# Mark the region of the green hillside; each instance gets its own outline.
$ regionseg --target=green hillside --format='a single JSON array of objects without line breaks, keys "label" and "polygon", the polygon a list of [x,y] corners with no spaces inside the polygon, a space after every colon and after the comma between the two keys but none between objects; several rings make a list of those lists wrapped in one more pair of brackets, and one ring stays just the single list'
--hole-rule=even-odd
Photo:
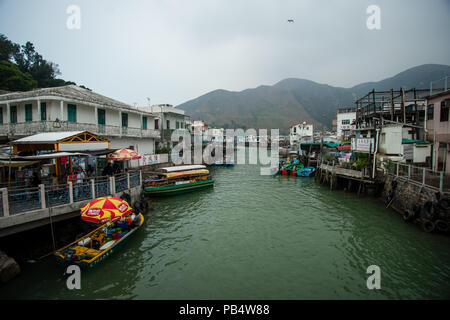
[{"label": "green hillside", "polygon": [[351,88],[339,88],[302,79],[285,79],[271,86],[262,86],[237,92],[222,90],[216,90],[184,103],[178,106],[190,115],[192,120],[201,119],[214,126],[228,128],[279,128],[285,135],[290,126],[301,121],[310,121],[316,123],[317,127],[331,127],[331,123],[336,114],[337,109],[345,107],[354,107],[355,99],[364,95],[373,89],[380,90],[398,89],[402,87],[406,88],[429,88],[430,82],[450,75],[450,66],[433,64],[426,64],[406,70],[390,78],[377,82],[362,83]]}]

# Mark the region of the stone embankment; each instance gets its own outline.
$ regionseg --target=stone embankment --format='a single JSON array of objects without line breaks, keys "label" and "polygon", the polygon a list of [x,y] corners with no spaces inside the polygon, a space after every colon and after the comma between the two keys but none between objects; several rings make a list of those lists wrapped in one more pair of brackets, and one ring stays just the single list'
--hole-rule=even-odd
[{"label": "stone embankment", "polygon": [[2,251],[0,249],[0,283],[4,283],[12,279],[17,276],[20,272],[20,268],[17,262],[12,258],[8,256]]},{"label": "stone embankment", "polygon": [[393,209],[402,215],[403,219],[420,225],[425,232],[435,232],[448,233],[450,230],[450,195],[445,193],[441,193],[435,188],[418,183],[412,180],[388,175],[386,178],[382,196],[387,206]]}]

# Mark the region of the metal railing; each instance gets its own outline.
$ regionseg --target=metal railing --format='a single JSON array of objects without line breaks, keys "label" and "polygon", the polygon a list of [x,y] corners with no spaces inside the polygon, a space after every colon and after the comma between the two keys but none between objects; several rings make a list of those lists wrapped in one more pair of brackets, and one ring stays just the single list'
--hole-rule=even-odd
[{"label": "metal railing", "polygon": [[48,207],[52,207],[70,203],[70,184],[63,184],[65,185],[47,186],[45,189],[45,195],[46,203]]},{"label": "metal railing", "polygon": [[89,180],[89,182],[81,183],[73,185],[73,201],[76,202],[91,199],[93,198],[92,189],[92,184]]},{"label": "metal railing", "polygon": [[139,187],[142,183],[141,175],[141,171],[133,171],[131,172],[110,177],[97,177],[94,179],[86,179],[70,181],[66,184],[54,185],[47,185],[42,184],[38,187],[28,188],[0,188],[0,217],[4,218],[10,215],[58,206],[70,204],[115,194],[135,187]]},{"label": "metal railing", "polygon": [[130,179],[129,184],[130,182],[130,188],[137,186],[141,184],[140,177],[140,172],[136,172],[134,173],[130,173]]},{"label": "metal railing", "polygon": [[115,186],[116,192],[120,192],[124,190],[128,189],[128,175],[117,175],[119,176],[115,176]]},{"label": "metal railing", "polygon": [[9,214],[13,215],[19,213],[38,209],[42,208],[42,202],[40,188],[28,188],[24,189],[17,189],[13,191],[8,194],[8,200]]},{"label": "metal railing", "polygon": [[437,189],[441,192],[450,192],[450,176],[441,171],[437,172],[425,167],[419,167],[411,165],[406,163],[396,162],[386,163],[388,162],[384,162],[380,165],[385,169],[387,173],[394,176],[408,179],[416,182],[420,184],[432,187]]},{"label": "metal railing", "polygon": [[96,197],[100,197],[109,195],[110,193],[111,195],[111,185],[110,181],[108,177],[101,177],[95,180],[94,187]]}]

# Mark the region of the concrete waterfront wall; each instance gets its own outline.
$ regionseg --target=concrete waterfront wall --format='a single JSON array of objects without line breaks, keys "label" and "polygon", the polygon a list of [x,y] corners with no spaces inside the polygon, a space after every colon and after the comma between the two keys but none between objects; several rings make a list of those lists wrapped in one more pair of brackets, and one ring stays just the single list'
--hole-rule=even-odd
[{"label": "concrete waterfront wall", "polygon": [[[403,216],[406,210],[412,210],[417,209],[414,218],[408,219],[412,222],[423,226],[424,221],[430,220],[425,213],[424,206],[427,202],[438,203],[437,194],[441,195],[439,199],[450,198],[450,194],[443,192],[444,193],[439,193],[439,189],[429,186],[421,184],[413,180],[401,177],[397,177],[393,175],[387,175],[385,179],[385,184],[382,193],[382,200],[386,203],[387,207],[391,208]],[[445,221],[450,225],[449,216],[449,212],[441,208],[439,213],[435,218],[434,222],[441,220]],[[392,189],[394,198],[390,199],[388,197]],[[393,182],[396,181],[396,187],[393,189]],[[439,231],[437,228],[431,231]]]},{"label": "concrete waterfront wall", "polygon": [[[72,218],[80,215],[80,208],[93,199],[88,200],[52,207],[15,214],[0,219],[0,237],[2,237],[32,229],[41,226]],[[125,192],[131,195],[131,205],[138,199],[142,191],[142,185],[137,186],[111,195],[111,196],[120,198]]]}]

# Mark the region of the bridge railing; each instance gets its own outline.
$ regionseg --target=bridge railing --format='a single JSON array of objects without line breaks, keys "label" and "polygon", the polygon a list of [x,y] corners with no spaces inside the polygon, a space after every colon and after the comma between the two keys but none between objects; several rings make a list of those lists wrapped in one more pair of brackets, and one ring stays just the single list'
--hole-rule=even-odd
[{"label": "bridge railing", "polygon": [[28,188],[0,188],[0,218],[4,218],[12,215],[53,207],[71,204],[110,195],[137,187],[142,186],[142,173],[140,169],[139,171],[133,171],[109,177],[97,177],[94,179],[87,178],[75,181],[70,181],[66,184],[52,185],[46,185],[42,184],[38,187]]}]

